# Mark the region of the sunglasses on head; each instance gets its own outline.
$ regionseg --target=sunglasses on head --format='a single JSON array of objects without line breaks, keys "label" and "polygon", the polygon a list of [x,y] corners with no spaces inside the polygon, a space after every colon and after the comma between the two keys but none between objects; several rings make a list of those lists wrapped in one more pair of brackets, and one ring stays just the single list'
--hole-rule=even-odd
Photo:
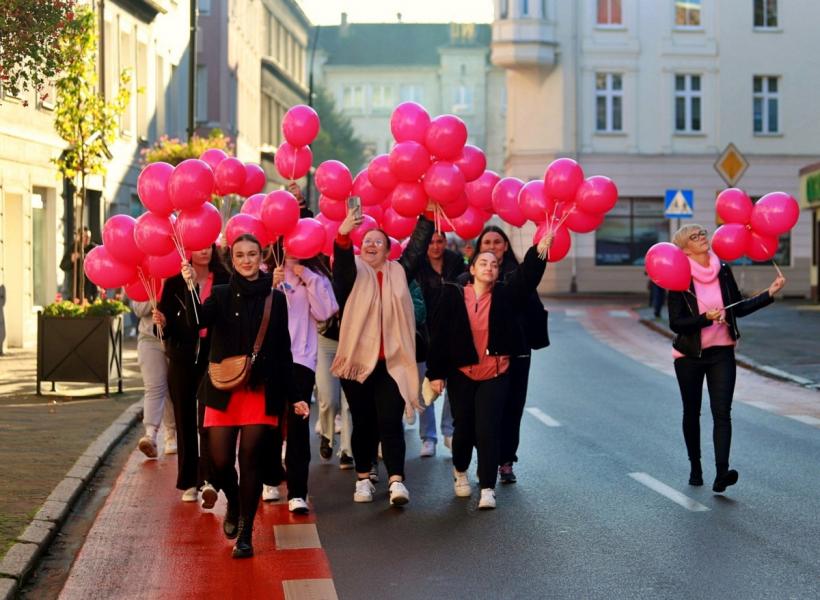
[{"label": "sunglasses on head", "polygon": [[689,240],[692,241],[696,241],[701,238],[705,239],[707,237],[708,231],[705,229],[701,229],[701,230],[697,232],[690,235],[689,236]]}]

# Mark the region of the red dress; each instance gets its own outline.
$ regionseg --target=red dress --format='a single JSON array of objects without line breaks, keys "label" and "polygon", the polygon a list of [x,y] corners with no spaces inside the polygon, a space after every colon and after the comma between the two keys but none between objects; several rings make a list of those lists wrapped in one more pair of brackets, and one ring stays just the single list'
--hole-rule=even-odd
[{"label": "red dress", "polygon": [[225,426],[232,427],[257,424],[274,426],[278,426],[278,417],[265,415],[265,397],[263,388],[252,390],[244,387],[238,390],[233,391],[226,410],[222,411],[206,405],[204,420],[204,427],[214,427]]}]

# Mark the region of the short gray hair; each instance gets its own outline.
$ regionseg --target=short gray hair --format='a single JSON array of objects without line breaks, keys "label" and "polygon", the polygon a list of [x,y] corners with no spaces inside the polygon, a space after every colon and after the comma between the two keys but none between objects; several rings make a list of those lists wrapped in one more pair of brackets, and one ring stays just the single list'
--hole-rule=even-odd
[{"label": "short gray hair", "polygon": [[698,224],[688,224],[681,227],[673,234],[672,241],[675,245],[682,249],[684,249],[689,241],[689,236],[693,233],[706,229],[704,227]]}]

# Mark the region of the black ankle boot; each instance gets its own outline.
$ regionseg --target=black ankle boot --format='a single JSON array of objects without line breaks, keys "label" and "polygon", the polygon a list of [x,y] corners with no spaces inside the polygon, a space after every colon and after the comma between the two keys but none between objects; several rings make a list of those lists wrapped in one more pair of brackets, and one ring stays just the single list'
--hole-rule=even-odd
[{"label": "black ankle boot", "polygon": [[691,466],[690,468],[689,485],[696,486],[702,486],[704,482],[703,480],[701,464],[699,459],[695,460],[690,460]]},{"label": "black ankle boot", "polygon": [[234,539],[237,537],[239,516],[239,503],[237,499],[232,501],[229,497],[227,510],[223,522],[223,532],[228,539]]},{"label": "black ankle boot", "polygon": [[239,518],[238,533],[237,540],[232,552],[232,558],[247,558],[252,557],[254,553],[252,543],[252,537],[253,523],[247,521],[243,518]]},{"label": "black ankle boot", "polygon": [[737,483],[739,476],[736,470],[730,469],[732,470],[718,471],[718,472],[712,488],[713,492],[721,493],[725,491],[727,487]]}]

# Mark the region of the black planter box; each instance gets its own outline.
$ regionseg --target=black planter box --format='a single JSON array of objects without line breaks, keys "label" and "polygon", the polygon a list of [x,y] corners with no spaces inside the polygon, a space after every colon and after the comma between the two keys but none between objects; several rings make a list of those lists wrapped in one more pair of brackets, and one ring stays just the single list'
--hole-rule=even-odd
[{"label": "black planter box", "polygon": [[123,320],[122,315],[78,318],[48,317],[39,312],[38,317],[37,375],[37,394],[41,395],[41,381],[52,381],[52,392],[55,382],[75,382],[100,383],[105,385],[105,394],[109,396],[109,386],[116,380],[118,387],[118,393],[122,393],[122,358]]}]

